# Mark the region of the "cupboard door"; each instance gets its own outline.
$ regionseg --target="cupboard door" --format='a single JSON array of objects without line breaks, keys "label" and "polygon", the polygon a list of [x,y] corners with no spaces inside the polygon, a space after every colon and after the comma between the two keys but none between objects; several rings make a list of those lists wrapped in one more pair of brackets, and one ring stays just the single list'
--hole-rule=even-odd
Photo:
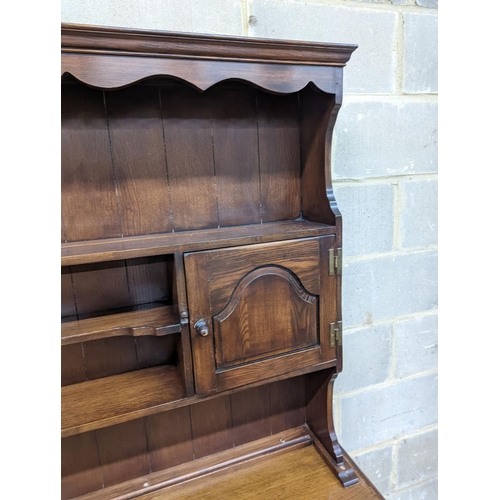
[{"label": "cupboard door", "polygon": [[229,389],[272,377],[291,373],[306,367],[336,359],[335,345],[330,342],[330,323],[336,321],[336,294],[335,275],[329,274],[329,250],[334,248],[334,235],[324,237],[189,253],[185,254],[185,263],[196,386],[197,393],[202,394]]}]

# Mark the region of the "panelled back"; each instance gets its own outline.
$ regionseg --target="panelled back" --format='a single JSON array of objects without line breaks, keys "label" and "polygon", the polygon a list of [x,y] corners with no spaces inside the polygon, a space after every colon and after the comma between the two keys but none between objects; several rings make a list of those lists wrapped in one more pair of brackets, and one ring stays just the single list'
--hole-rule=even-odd
[{"label": "panelled back", "polygon": [[112,91],[95,90],[73,81],[64,83],[62,95],[62,240],[66,242],[240,225],[295,219],[300,216],[300,139],[298,114],[298,94],[284,95],[270,94],[239,82],[222,82],[202,93],[187,85],[163,79]]}]

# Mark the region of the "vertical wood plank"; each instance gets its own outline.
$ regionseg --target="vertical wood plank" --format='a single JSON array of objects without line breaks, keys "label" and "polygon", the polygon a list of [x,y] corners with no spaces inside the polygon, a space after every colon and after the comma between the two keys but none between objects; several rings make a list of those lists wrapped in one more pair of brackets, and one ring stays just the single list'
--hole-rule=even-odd
[{"label": "vertical wood plank", "polygon": [[137,356],[137,363],[138,369],[142,369],[165,364],[176,364],[177,360],[176,342],[179,335],[169,335],[162,337],[145,336],[136,338],[135,341]]},{"label": "vertical wood plank", "polygon": [[63,500],[73,498],[95,490],[101,489],[103,485],[96,438],[95,432],[89,432],[62,439],[61,444],[61,466],[62,486],[61,491]]},{"label": "vertical wood plank", "polygon": [[[337,320],[337,299],[336,290],[337,274],[329,275],[329,252],[335,248],[335,236],[324,236],[319,239],[320,245],[320,266],[319,268],[321,288],[320,297],[320,310],[319,314],[320,322],[320,333],[321,357],[324,362],[338,357],[337,349],[335,345],[332,348],[330,338],[330,323]],[[337,369],[340,370],[341,366],[337,365]]]},{"label": "vertical wood plank", "polygon": [[132,337],[114,337],[87,342],[83,344],[87,376],[89,380],[123,373],[137,369],[138,364],[135,345],[135,339]]},{"label": "vertical wood plank", "polygon": [[101,429],[96,431],[104,486],[107,487],[121,482],[130,479],[150,473],[150,468],[147,447],[144,419],[138,419],[125,423]]},{"label": "vertical wood plank", "polygon": [[165,143],[170,187],[174,231],[203,228],[217,227],[217,204],[212,145],[212,135],[209,102],[205,95],[197,92],[192,88],[175,87],[161,90],[161,98]]},{"label": "vertical wood plank", "polygon": [[83,352],[81,343],[77,343],[61,347],[61,385],[64,386],[82,382],[86,380],[86,373]]},{"label": "vertical wood plank", "polygon": [[305,395],[305,385],[304,376],[287,379],[270,384],[271,418],[272,433],[275,434],[282,431],[299,426],[304,424],[306,420],[305,407],[306,402]]},{"label": "vertical wood plank", "polygon": [[62,130],[61,134],[62,146],[62,195],[61,200],[67,241],[83,240],[118,236],[122,235],[121,225],[115,188],[112,160],[109,149],[109,141],[103,96],[103,92],[80,85],[62,85]]},{"label": "vertical wood plank", "polygon": [[169,259],[165,256],[131,259],[125,261],[131,305],[136,305],[162,301],[170,301],[172,293],[171,288],[171,281],[168,270],[169,266]]},{"label": "vertical wood plank", "polygon": [[[196,392],[201,395],[208,394],[217,390],[217,380],[215,371],[214,344],[213,328],[211,327],[212,321],[209,321],[211,317],[211,306],[208,292],[206,286],[208,282],[207,261],[207,252],[197,252],[199,253],[185,254],[184,260],[186,275],[186,281],[189,300],[190,314],[189,321],[195,378]],[[208,336],[202,338],[196,331],[195,326],[198,321],[203,319],[208,322],[209,330]]]},{"label": "vertical wood plank", "polygon": [[187,293],[186,286],[183,255],[181,252],[174,254],[174,264],[173,273],[174,277],[173,284],[174,305],[177,303],[181,326],[181,332],[178,344],[178,366],[183,374],[186,391],[186,395],[190,396],[194,394],[194,383],[193,366],[191,344],[189,327]]},{"label": "vertical wood plank", "polygon": [[193,460],[193,446],[191,428],[190,411],[188,406],[150,416],[145,419],[149,453],[152,473],[170,467]]},{"label": "vertical wood plank", "polygon": [[271,435],[270,402],[269,385],[264,385],[232,394],[231,399],[232,417],[234,433],[234,445],[236,446]]},{"label": "vertical wood plank", "polygon": [[73,288],[70,267],[61,267],[61,317],[76,316],[77,313],[75,305],[75,300],[73,292]]},{"label": "vertical wood plank", "polygon": [[167,232],[171,230],[169,194],[160,105],[159,88],[151,86],[139,85],[112,92],[105,92],[105,96],[110,134],[111,145],[115,167],[124,236]]},{"label": "vertical wood plank", "polygon": [[259,165],[258,152],[257,119],[255,90],[248,88],[233,88],[215,87],[207,92],[210,98],[213,127],[214,153],[216,174],[217,174],[219,222],[221,226],[257,223],[261,222],[260,206]]},{"label": "vertical wood plank", "polygon": [[233,436],[231,406],[231,400],[229,395],[220,397],[207,401],[202,402],[191,406],[191,416],[194,454],[195,458],[200,458],[207,455],[231,448],[233,445]]},{"label": "vertical wood plank", "polygon": [[262,221],[266,222],[299,218],[301,209],[300,188],[300,134],[298,110],[298,96],[295,94],[283,96],[279,96],[257,91],[258,121],[259,155],[261,179]]},{"label": "vertical wood plank", "polygon": [[127,278],[124,261],[115,261],[86,265],[72,266],[73,283],[73,287],[78,315],[84,315],[90,313],[128,306],[130,302],[128,291]]}]

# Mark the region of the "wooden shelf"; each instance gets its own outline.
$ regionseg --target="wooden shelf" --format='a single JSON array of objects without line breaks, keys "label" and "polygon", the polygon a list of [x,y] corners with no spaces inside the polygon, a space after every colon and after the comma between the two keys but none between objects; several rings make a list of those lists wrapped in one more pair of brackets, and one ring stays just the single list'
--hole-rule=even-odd
[{"label": "wooden shelf", "polygon": [[344,451],[345,462],[339,470],[354,469],[360,481],[348,488],[344,488],[331,469],[337,466],[326,463],[321,450],[316,445],[310,430],[305,426],[288,430],[161,471],[150,474],[79,497],[79,500],[111,500],[117,498],[134,498],[146,500],[185,500],[195,498],[201,500],[216,500],[234,498],[239,500],[268,499],[276,500],[287,499],[305,500],[318,499],[357,500],[381,500],[382,496]]},{"label": "wooden shelf", "polygon": [[82,342],[117,336],[144,336],[148,335],[161,336],[180,332],[180,324],[174,306],[164,306],[147,310],[128,312],[63,323],[61,327],[61,345],[67,345]]},{"label": "wooden shelf", "polygon": [[67,386],[62,388],[62,437],[68,436],[123,422],[155,412],[154,408],[161,405],[163,409],[168,403],[177,401],[186,397],[186,392],[180,370],[172,366],[161,366],[126,373]]},{"label": "wooden shelf", "polygon": [[324,224],[300,220],[265,223],[192,231],[186,231],[163,234],[63,243],[62,250],[61,265],[65,266],[91,263],[182,252],[195,251],[214,248],[220,248],[250,244],[326,235],[335,233],[335,227]]}]

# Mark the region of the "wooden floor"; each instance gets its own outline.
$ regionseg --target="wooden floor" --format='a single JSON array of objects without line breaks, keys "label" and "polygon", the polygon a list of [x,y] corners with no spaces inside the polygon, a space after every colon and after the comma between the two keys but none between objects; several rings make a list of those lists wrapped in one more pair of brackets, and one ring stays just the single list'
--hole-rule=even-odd
[{"label": "wooden floor", "polygon": [[348,488],[343,487],[312,445],[296,449],[287,450],[236,465],[232,467],[151,493],[136,498],[143,500],[185,500],[189,499],[206,500],[247,500],[251,499],[268,500],[333,500],[380,500],[380,497],[361,475],[359,483]]}]

